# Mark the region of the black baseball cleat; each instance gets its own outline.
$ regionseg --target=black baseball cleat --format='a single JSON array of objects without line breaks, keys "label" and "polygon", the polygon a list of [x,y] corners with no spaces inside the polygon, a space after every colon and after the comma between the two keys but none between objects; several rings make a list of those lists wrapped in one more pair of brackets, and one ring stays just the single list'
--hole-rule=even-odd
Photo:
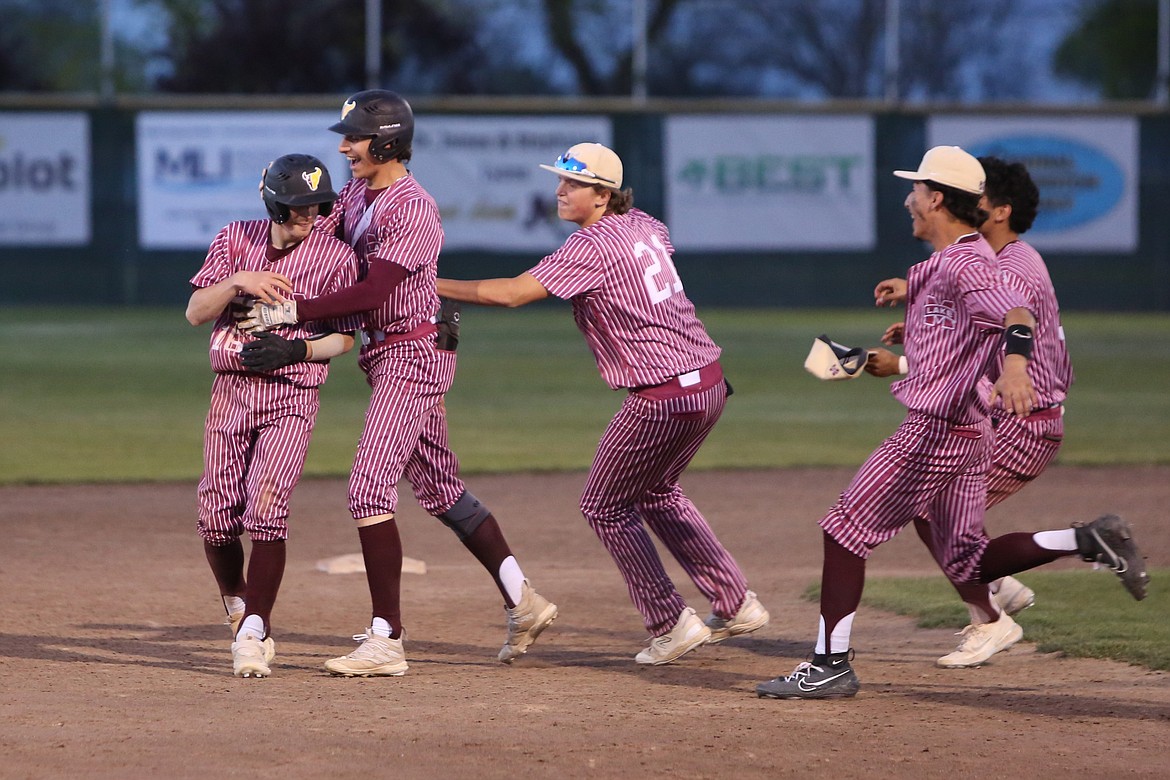
[{"label": "black baseball cleat", "polygon": [[814,699],[854,697],[860,688],[859,681],[849,662],[852,655],[851,651],[832,654],[814,654],[811,661],[799,664],[791,675],[777,678],[759,684],[756,688],[757,696],[761,698],[786,699]]},{"label": "black baseball cleat", "polygon": [[1126,521],[1115,515],[1105,515],[1085,525],[1074,524],[1078,553],[1084,561],[1103,564],[1116,573],[1124,586],[1136,600],[1146,598],[1149,579],[1144,560],[1132,538],[1132,531]]}]

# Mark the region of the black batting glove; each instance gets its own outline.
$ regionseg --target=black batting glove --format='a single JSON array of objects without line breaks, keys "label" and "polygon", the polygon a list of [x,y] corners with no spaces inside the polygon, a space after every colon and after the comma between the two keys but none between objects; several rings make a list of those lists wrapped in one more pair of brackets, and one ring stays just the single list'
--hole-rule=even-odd
[{"label": "black batting glove", "polygon": [[240,355],[241,361],[245,367],[255,371],[268,372],[305,360],[307,354],[307,342],[302,339],[290,340],[269,332],[257,332],[256,339],[242,346]]}]

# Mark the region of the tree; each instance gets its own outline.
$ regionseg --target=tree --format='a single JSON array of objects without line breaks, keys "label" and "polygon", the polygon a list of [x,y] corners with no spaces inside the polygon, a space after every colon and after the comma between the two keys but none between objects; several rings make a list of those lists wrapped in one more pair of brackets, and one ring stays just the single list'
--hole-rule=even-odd
[{"label": "tree", "polygon": [[1156,76],[1157,48],[1157,0],[1098,0],[1081,4],[1081,24],[1062,41],[1054,56],[1054,70],[1059,74],[1099,89],[1102,97],[1108,99],[1143,99],[1151,96]]},{"label": "tree", "polygon": [[[163,10],[168,22],[168,54],[174,70],[159,81],[159,88],[174,92],[311,93],[355,91],[365,85],[365,17],[363,4],[348,0],[317,0],[311,3],[291,3],[284,0],[147,0]],[[465,58],[471,54],[471,40],[461,19],[443,12],[441,3],[424,0],[407,0],[394,4],[393,13],[384,18],[382,54],[385,73],[410,70],[431,81],[438,91],[464,92]]]},{"label": "tree", "polygon": [[100,43],[97,19],[93,3],[77,3],[72,0],[0,0],[0,18],[4,19],[0,31],[0,89],[15,91],[96,91],[98,87],[98,52]]}]

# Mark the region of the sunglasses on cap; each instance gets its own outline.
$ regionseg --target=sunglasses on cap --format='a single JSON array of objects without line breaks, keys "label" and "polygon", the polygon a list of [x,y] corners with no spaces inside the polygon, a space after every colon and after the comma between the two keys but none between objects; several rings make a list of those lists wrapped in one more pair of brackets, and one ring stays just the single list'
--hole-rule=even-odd
[{"label": "sunglasses on cap", "polygon": [[617,183],[614,180],[604,177],[588,169],[587,165],[583,162],[566,154],[561,154],[554,163],[554,168],[580,174],[587,176],[602,182],[606,182],[612,185]]}]

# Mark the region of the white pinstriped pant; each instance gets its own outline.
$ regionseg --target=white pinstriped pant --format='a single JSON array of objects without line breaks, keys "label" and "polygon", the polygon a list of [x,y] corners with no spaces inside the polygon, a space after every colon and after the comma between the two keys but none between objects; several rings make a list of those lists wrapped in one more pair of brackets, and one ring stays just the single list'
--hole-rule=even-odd
[{"label": "white pinstriped pant", "polygon": [[989,540],[984,529],[987,476],[993,443],[990,421],[985,419],[976,425],[957,427],[945,420],[911,411],[897,430],[870,455],[843,493],[820,522],[820,527],[844,548],[863,558],[918,517],[930,517],[934,549],[947,576],[956,582],[978,582],[978,565]]},{"label": "white pinstriped pant", "polygon": [[452,383],[456,366],[456,353],[437,349],[431,337],[387,344],[363,352],[359,363],[367,375],[372,391],[349,482],[349,509],[355,519],[396,512],[398,497],[397,484],[404,475],[409,479],[420,503],[427,512],[436,515],[450,508],[464,492],[464,484],[457,476],[458,460],[448,446],[446,418],[442,400]]},{"label": "white pinstriped pant", "polygon": [[1017,492],[1041,474],[1056,457],[1062,444],[1064,428],[1062,416],[1053,415],[1045,419],[1034,417],[1020,418],[1007,413],[993,413],[995,434],[995,445],[992,465],[988,476],[987,497],[987,508],[994,506]]},{"label": "white pinstriped pant", "polygon": [[214,545],[226,545],[247,531],[253,541],[287,540],[288,501],[302,474],[307,450],[319,407],[318,389],[300,387],[262,376],[221,373],[214,378],[204,437],[204,471],[198,487],[198,530],[203,539]]},{"label": "white pinstriped pant", "polygon": [[630,392],[601,438],[580,501],[580,509],[619,568],[633,602],[652,637],[669,632],[686,604],[666,573],[646,526],[654,532],[711,604],[714,611],[727,618],[735,614],[746,593],[746,578],[732,556],[721,544],[703,516],[682,491],[677,481],[720,417],[726,401],[726,386],[721,382],[710,389],[679,398],[652,401]]}]

